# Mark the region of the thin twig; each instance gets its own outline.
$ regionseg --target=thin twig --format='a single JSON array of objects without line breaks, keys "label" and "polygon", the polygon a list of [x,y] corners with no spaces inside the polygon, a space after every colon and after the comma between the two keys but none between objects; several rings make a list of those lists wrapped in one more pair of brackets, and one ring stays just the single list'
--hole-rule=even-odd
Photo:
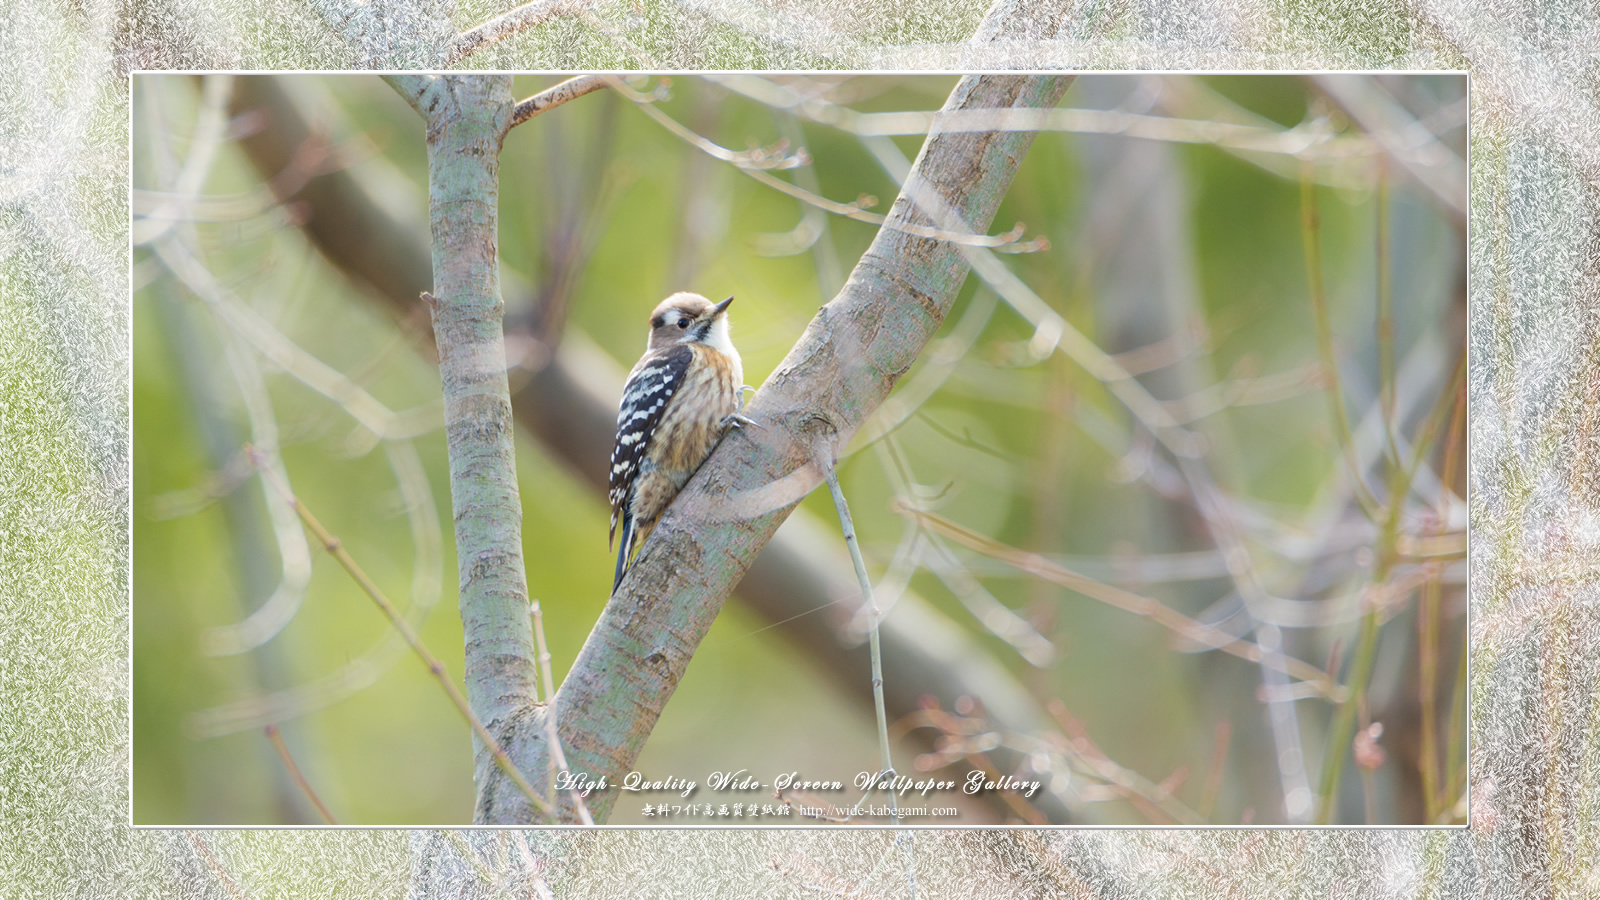
[{"label": "thin twig", "polygon": [[[284,485],[279,484],[269,468],[260,465],[263,476],[285,496],[312,534],[380,609],[428,668],[430,673],[440,684],[449,698],[493,755],[498,765],[538,809],[548,815],[552,812],[549,803],[540,796],[516,767],[499,743],[470,709],[465,699],[447,674],[443,665],[426,647],[412,627],[354,560],[342,545]],[[252,458],[258,458],[251,447]]]},{"label": "thin twig", "polygon": [[[869,637],[874,702],[882,762],[879,780],[887,778],[890,782],[886,792],[889,799],[892,823],[896,826],[900,825],[896,788],[893,784],[895,774],[888,735],[888,724],[883,687],[882,656],[879,633],[881,615],[874,598],[872,583],[866,568],[847,503],[832,460],[824,457],[820,460],[831,493],[862,592],[864,605],[870,610],[872,621]],[[909,843],[904,843],[911,898],[915,898],[915,879],[914,860]],[[896,843],[902,843],[897,834]]]},{"label": "thin twig", "polygon": [[631,89],[614,76],[604,76],[611,80],[611,86],[634,103],[646,115],[689,144],[718,159],[735,165],[739,171],[766,186],[836,215],[921,237],[947,241],[959,245],[988,248],[1010,253],[1030,253],[1049,249],[1049,241],[1043,237],[1025,241],[1020,240],[1026,228],[1020,222],[1008,232],[998,235],[978,235],[947,228],[943,229],[903,221],[889,222],[887,216],[865,211],[878,203],[876,197],[865,195],[850,203],[835,201],[772,175],[769,170],[793,168],[810,163],[803,150],[787,156],[771,148],[742,153],[722,147],[687,128],[655,107],[655,98]]},{"label": "thin twig", "polygon": [[582,75],[567,80],[518,102],[513,109],[512,116],[508,128],[515,127],[544,112],[577,98],[608,86],[607,76],[599,75]]},{"label": "thin twig", "polygon": [[308,387],[332,401],[364,428],[383,439],[399,439],[415,437],[437,430],[442,422],[442,405],[429,405],[398,412],[390,409],[359,384],[306,350],[279,330],[264,316],[234,296],[184,243],[166,240],[155,244],[156,254],[163,264],[216,313],[220,319],[247,341],[262,355]]},{"label": "thin twig", "polygon": [[[1039,554],[1023,551],[971,530],[942,516],[895,501],[894,512],[915,518],[924,526],[978,552],[1122,610],[1145,617],[1191,641],[1258,663],[1277,655],[1266,653],[1260,646],[1189,618],[1152,599],[1105,584],[1072,571]],[[1282,656],[1281,665],[1267,662],[1286,674],[1302,680],[1318,695],[1334,700],[1341,699],[1342,693],[1329,674],[1295,657]]]},{"label": "thin twig", "polygon": [[1394,432],[1397,425],[1395,421],[1394,321],[1392,306],[1392,281],[1390,273],[1388,189],[1387,177],[1380,167],[1377,186],[1375,251],[1377,274],[1377,298],[1376,337],[1378,352],[1381,415],[1388,454],[1392,463],[1398,464],[1399,458]]},{"label": "thin twig", "polygon": [[1190,826],[1203,825],[1206,820],[1161,785],[1152,781],[1134,770],[1123,766],[1107,755],[1092,738],[1083,722],[1076,718],[1059,698],[1053,698],[1045,704],[1060,729],[1059,735],[1050,736],[1059,751],[1071,754],[1081,768],[1092,773],[1104,782],[1103,788],[1111,794],[1125,798],[1155,823],[1164,818],[1175,824]]},{"label": "thin twig", "polygon": [[1306,778],[1303,749],[1295,706],[1281,693],[1288,687],[1283,676],[1286,666],[1281,629],[1263,621],[1258,612],[1264,612],[1270,596],[1262,584],[1250,552],[1240,532],[1233,506],[1225,500],[1204,457],[1177,458],[1178,466],[1209,532],[1227,567],[1230,578],[1249,615],[1262,656],[1261,665],[1269,721],[1276,751],[1275,755],[1286,817],[1291,824],[1302,824],[1311,810],[1311,793]]},{"label": "thin twig", "polygon": [[1317,209],[1315,188],[1308,175],[1302,179],[1302,235],[1317,345],[1322,366],[1337,440],[1350,470],[1354,495],[1367,517],[1377,522],[1382,514],[1381,505],[1367,487],[1364,472],[1355,458],[1354,441],[1346,411],[1332,339],[1321,268],[1320,239],[1320,220]]},{"label": "thin twig", "polygon": [[132,223],[132,238],[135,244],[150,242],[168,233],[176,223],[185,220],[180,212],[197,198],[218,157],[221,146],[226,142],[228,125],[227,107],[233,87],[233,77],[227,74],[207,75],[203,80],[202,95],[188,153],[181,170],[174,179],[171,195],[154,211],[143,219]]},{"label": "thin twig", "polygon": [[[341,667],[314,680],[274,692],[202,710],[191,717],[191,726],[200,736],[213,737],[285,721],[334,704],[371,685],[404,651],[402,638],[394,630],[386,630],[371,648],[346,661]],[[413,545],[412,603],[406,617],[419,629],[440,596],[442,539],[435,505],[421,462],[411,441],[383,443],[411,529]],[[303,540],[305,533],[296,516],[285,507],[297,535]],[[274,462],[281,483],[288,484],[280,460]],[[246,453],[239,456],[250,466]]]},{"label": "thin twig", "polygon": [[[1440,777],[1438,766],[1437,714],[1435,698],[1437,684],[1440,578],[1432,578],[1424,590],[1420,618],[1422,626],[1420,645],[1422,732],[1421,736],[1422,772],[1428,823],[1434,823],[1447,800],[1439,793]],[[1462,443],[1449,438],[1457,434],[1466,409],[1466,391],[1464,386],[1458,390],[1447,433],[1449,442],[1445,449],[1445,458],[1441,471],[1441,485],[1447,491],[1454,479],[1459,462],[1458,448]],[[1447,761],[1447,768],[1453,768],[1452,759]]]},{"label": "thin twig", "polygon": [[1472,642],[1463,639],[1457,661],[1456,679],[1452,689],[1452,701],[1449,719],[1446,731],[1448,735],[1442,796],[1447,800],[1465,790],[1470,772],[1463,749],[1467,729],[1466,712],[1469,666]]},{"label": "thin twig", "polygon": [[[236,655],[260,647],[282,631],[295,618],[303,603],[311,576],[311,552],[305,533],[291,510],[270,492],[263,492],[262,497],[279,562],[279,578],[270,595],[240,621],[211,629],[202,634],[202,649],[209,655]],[[280,429],[258,360],[245,344],[242,334],[224,333],[224,357],[233,376],[241,404],[249,423],[249,441],[257,447],[278,448]],[[289,484],[288,475],[275,451],[268,450],[269,462],[281,480]],[[186,239],[174,234],[174,241]],[[238,439],[230,436],[229,443]]]},{"label": "thin twig", "polygon": [[[1374,602],[1362,619],[1356,653],[1346,685],[1345,697],[1330,727],[1328,749],[1324,764],[1320,823],[1330,824],[1337,808],[1336,794],[1355,730],[1357,714],[1364,712],[1379,632],[1382,605]],[[1382,590],[1398,557],[1395,551],[1404,497],[1409,493],[1414,476],[1437,435],[1443,429],[1445,416],[1454,410],[1458,391],[1464,386],[1466,355],[1464,350],[1459,356],[1447,391],[1441,395],[1412,448],[1413,457],[1407,466],[1391,465],[1387,488],[1390,502],[1374,549],[1376,559],[1371,584],[1373,592]]]},{"label": "thin twig", "polygon": [[500,42],[516,33],[537,27],[561,16],[575,14],[589,5],[581,0],[534,0],[458,35],[445,52],[441,62],[442,68],[453,68],[466,57],[483,48]]},{"label": "thin twig", "polygon": [[[879,638],[879,625],[881,614],[875,602],[871,580],[865,566],[846,500],[838,480],[836,467],[827,460],[823,466],[829,488],[840,519],[842,531],[854,565],[863,597],[863,605],[870,611],[871,621],[869,636],[874,703],[877,720],[882,761],[881,778],[893,779],[894,772],[888,736],[888,727],[884,699],[881,650]],[[896,791],[892,785],[887,789],[894,824],[899,825]]]},{"label": "thin twig", "polygon": [[792,169],[810,164],[811,159],[803,148],[789,154],[787,145],[784,141],[771,146],[744,151],[731,150],[714,142],[662,112],[656,106],[657,102],[668,97],[664,84],[647,94],[634,89],[617,76],[604,76],[613,89],[638,106],[640,110],[675,136],[711,157],[746,170]]},{"label": "thin twig", "polygon": [[1008,644],[1029,664],[1042,669],[1048,668],[1055,661],[1057,650],[1053,643],[1022,615],[1014,611],[995,597],[970,570],[963,566],[953,551],[935,536],[930,536],[919,547],[918,558],[966,608],[976,623]]},{"label": "thin twig", "polygon": [[[974,273],[1036,329],[1027,345],[1030,356],[1037,362],[1060,350],[1099,382],[1178,457],[1186,457],[1200,452],[1197,438],[1173,419],[1167,409],[1146,390],[1142,384],[1061,315],[986,247],[965,245],[960,249]],[[897,181],[907,184],[906,194],[927,216],[947,227],[961,220],[937,191],[914,189],[908,179],[912,164],[890,138],[866,139],[866,144],[888,174]]]},{"label": "thin twig", "polygon": [[[1351,741],[1355,732],[1357,713],[1365,704],[1368,682],[1376,652],[1379,629],[1379,613],[1375,607],[1363,617],[1359,630],[1357,648],[1346,683],[1346,700],[1338,709],[1330,726],[1321,787],[1321,807],[1318,824],[1331,824],[1338,807],[1337,794],[1346,759],[1351,751]],[[1379,584],[1387,575],[1387,567],[1381,564],[1374,574],[1374,585]]]},{"label": "thin twig", "polygon": [[1438,575],[1439,564],[1433,564],[1434,572],[1422,589],[1417,619],[1419,668],[1420,730],[1419,765],[1425,809],[1425,822],[1435,822],[1442,799],[1439,794],[1439,774],[1436,697],[1439,649],[1439,628],[1441,581]]},{"label": "thin twig", "polygon": [[751,99],[859,137],[906,136],[959,132],[1016,131],[1056,132],[1125,137],[1153,141],[1216,146],[1225,150],[1284,155],[1307,160],[1338,162],[1367,159],[1385,152],[1372,137],[1362,134],[1343,134],[1333,131],[1326,118],[1315,118],[1289,128],[1126,112],[1080,108],[1036,109],[985,109],[952,111],[918,110],[866,113],[828,100],[815,93],[803,93],[769,79],[752,75],[713,75],[710,79]]},{"label": "thin twig", "polygon": [[304,794],[315,806],[329,825],[337,825],[337,822],[311,786],[294,760],[276,724],[267,724],[264,729],[266,736],[273,745],[289,773]]},{"label": "thin twig", "polygon": [[1310,76],[1314,84],[1347,114],[1393,159],[1433,196],[1454,222],[1464,225],[1468,212],[1468,166],[1426,124],[1415,117],[1373,78],[1332,75]]},{"label": "thin twig", "polygon": [[1226,756],[1231,736],[1231,725],[1227,720],[1219,721],[1215,729],[1212,757],[1203,785],[1201,801],[1195,810],[1206,820],[1210,822],[1220,791]]},{"label": "thin twig", "polygon": [[[1050,824],[1040,811],[1022,794],[1014,790],[1003,790],[998,792],[1002,800],[1013,813],[1029,826],[1045,827]],[[999,783],[1004,776],[989,759],[986,751],[962,753],[963,757],[974,769],[983,773],[986,778]]]},{"label": "thin twig", "polygon": [[558,732],[555,699],[556,687],[551,668],[551,656],[548,649],[542,623],[542,612],[540,603],[534,599],[530,604],[533,632],[535,637],[543,691],[547,706],[545,720],[547,737],[550,747],[550,770],[553,781],[557,773],[566,778],[569,794],[577,809],[580,820],[584,825],[595,826],[594,821],[581,794],[572,783],[570,771]]}]

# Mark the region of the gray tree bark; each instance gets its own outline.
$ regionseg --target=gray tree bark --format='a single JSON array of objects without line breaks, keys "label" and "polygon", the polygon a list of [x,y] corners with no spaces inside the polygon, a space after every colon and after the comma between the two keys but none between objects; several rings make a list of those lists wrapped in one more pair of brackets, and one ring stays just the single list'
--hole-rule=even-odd
[{"label": "gray tree bark", "polygon": [[[497,241],[499,151],[514,109],[510,76],[445,76],[404,86],[416,90],[409,97],[425,118],[429,165],[430,215],[435,292],[429,299],[442,383],[459,583],[459,603],[465,638],[465,683],[469,708],[491,735],[503,732],[514,717],[537,701],[536,653],[528,612],[527,581],[521,543],[522,510],[516,475],[512,414],[506,369]],[[475,739],[475,779],[481,797],[496,759],[482,739]]]}]

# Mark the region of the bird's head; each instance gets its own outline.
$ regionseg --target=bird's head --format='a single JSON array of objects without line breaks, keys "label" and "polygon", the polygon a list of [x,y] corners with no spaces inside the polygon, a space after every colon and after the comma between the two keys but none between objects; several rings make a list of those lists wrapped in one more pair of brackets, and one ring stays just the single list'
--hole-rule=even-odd
[{"label": "bird's head", "polygon": [[713,303],[703,296],[687,292],[679,292],[663,300],[651,313],[648,349],[653,351],[679,343],[702,342],[718,348],[730,347],[728,319],[725,313],[734,298],[730,297],[719,303]]}]

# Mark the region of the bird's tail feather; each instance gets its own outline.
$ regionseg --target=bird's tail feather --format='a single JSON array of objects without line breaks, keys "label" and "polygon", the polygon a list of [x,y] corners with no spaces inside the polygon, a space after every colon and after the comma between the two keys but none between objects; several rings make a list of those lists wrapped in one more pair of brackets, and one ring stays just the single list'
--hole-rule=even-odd
[{"label": "bird's tail feather", "polygon": [[634,529],[634,521],[632,515],[624,513],[623,520],[622,537],[618,552],[613,590],[614,594],[629,567],[629,558],[633,543]]}]

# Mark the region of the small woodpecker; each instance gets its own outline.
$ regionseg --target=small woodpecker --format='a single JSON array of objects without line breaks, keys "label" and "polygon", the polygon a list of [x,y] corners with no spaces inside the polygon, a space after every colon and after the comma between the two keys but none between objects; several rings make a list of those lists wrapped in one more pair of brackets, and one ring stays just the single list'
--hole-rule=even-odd
[{"label": "small woodpecker", "polygon": [[609,478],[612,544],[616,542],[619,520],[622,527],[613,590],[619,585],[637,548],[645,541],[664,511],[730,427],[752,423],[739,413],[744,389],[741,358],[730,340],[727,310],[733,298],[714,304],[699,294],[680,292],[667,297],[652,311],[646,352],[631,370],[623,392]]}]

